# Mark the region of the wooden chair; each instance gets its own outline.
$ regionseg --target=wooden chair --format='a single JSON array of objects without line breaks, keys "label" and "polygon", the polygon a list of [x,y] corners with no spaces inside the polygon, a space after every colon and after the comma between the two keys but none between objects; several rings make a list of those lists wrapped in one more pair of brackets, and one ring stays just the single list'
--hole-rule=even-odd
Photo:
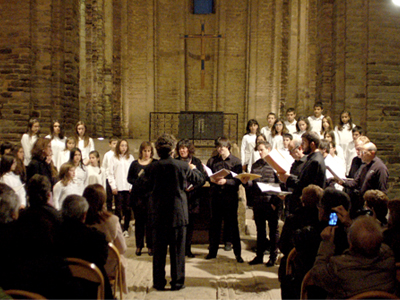
[{"label": "wooden chair", "polygon": [[98,288],[97,299],[104,299],[104,278],[101,272],[98,267],[94,264],[78,258],[66,258],[69,265],[69,268],[73,276],[79,278],[94,282],[98,284]]},{"label": "wooden chair", "polygon": [[301,289],[300,299],[308,299],[308,293],[307,288],[310,286],[314,285],[314,281],[312,279],[310,271],[308,271],[304,277],[302,282]]},{"label": "wooden chair", "polygon": [[291,275],[293,271],[294,260],[297,254],[297,252],[295,248],[293,248],[290,252],[287,258],[286,265],[286,275]]},{"label": "wooden chair", "polygon": [[369,292],[364,292],[353,296],[347,299],[400,299],[395,295],[387,292],[381,291],[367,291]]},{"label": "wooden chair", "polygon": [[396,265],[396,278],[398,283],[400,283],[400,262],[397,262]]},{"label": "wooden chair", "polygon": [[109,251],[109,255],[108,253],[109,259],[111,259],[117,262],[116,266],[115,267],[115,277],[113,278],[109,278],[110,283],[113,287],[113,294],[116,299],[117,289],[118,288],[119,288],[120,296],[120,300],[123,300],[123,292],[122,273],[122,269],[121,258],[120,254],[118,250],[114,244],[110,242],[109,244],[108,242]]},{"label": "wooden chair", "polygon": [[6,290],[5,293],[6,294],[10,296],[14,299],[46,299],[46,298],[39,294],[27,291],[21,290]]}]

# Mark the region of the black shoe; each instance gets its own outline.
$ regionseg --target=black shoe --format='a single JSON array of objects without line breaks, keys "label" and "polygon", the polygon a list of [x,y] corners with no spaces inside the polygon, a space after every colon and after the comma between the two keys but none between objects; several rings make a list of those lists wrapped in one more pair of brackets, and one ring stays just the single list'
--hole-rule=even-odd
[{"label": "black shoe", "polygon": [[253,265],[262,264],[263,262],[263,258],[261,257],[256,256],[253,260],[249,262],[249,265]]},{"label": "black shoe", "polygon": [[191,252],[189,252],[185,255],[189,258],[193,258],[196,256]]},{"label": "black shoe", "polygon": [[185,285],[179,285],[177,286],[171,286],[171,291],[174,291],[181,290],[185,288]]},{"label": "black shoe", "polygon": [[276,259],[274,259],[270,258],[268,262],[264,265],[266,265],[266,267],[271,267],[275,265],[276,261]]},{"label": "black shoe", "polygon": [[141,256],[142,252],[141,254],[142,248],[137,248],[135,253],[137,256]]},{"label": "black shoe", "polygon": [[148,249],[148,254],[149,256],[153,256],[153,252],[151,248]]},{"label": "black shoe", "polygon": [[211,254],[209,253],[205,258],[206,260],[207,258],[207,260],[216,258],[216,255]]},{"label": "black shoe", "polygon": [[164,291],[165,289],[165,287],[162,287],[154,286],[152,287],[158,291]]},{"label": "black shoe", "polygon": [[239,263],[244,263],[244,261],[241,256],[236,256],[236,261]]},{"label": "black shoe", "polygon": [[232,249],[232,244],[230,243],[226,243],[224,249],[226,251],[231,251]]}]

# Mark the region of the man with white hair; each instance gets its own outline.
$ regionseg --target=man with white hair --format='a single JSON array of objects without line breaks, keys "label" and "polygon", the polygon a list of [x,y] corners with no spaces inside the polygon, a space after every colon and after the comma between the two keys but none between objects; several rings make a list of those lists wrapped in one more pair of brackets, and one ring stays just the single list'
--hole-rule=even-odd
[{"label": "man with white hair", "polygon": [[364,165],[362,165],[360,170],[354,179],[355,180],[345,179],[344,181],[340,181],[339,184],[341,184],[345,187],[355,190],[358,190],[361,200],[366,190],[379,190],[385,193],[387,192],[387,189],[389,174],[388,170],[386,166],[380,158],[376,156],[377,150],[376,145],[371,142],[364,144],[361,150],[361,158]]},{"label": "man with white hair", "polygon": [[383,239],[382,229],[379,224],[374,218],[367,216],[361,216],[352,223],[348,232],[348,240],[350,247],[342,255],[334,256],[335,247],[334,240],[336,227],[330,226],[326,227],[321,233],[322,240],[319,248],[317,257],[313,267],[310,271],[311,276],[316,285],[322,288],[328,292],[328,299],[345,299],[363,292],[377,290],[392,293],[395,291],[396,281],[396,272],[394,255],[391,249],[387,245],[382,243]]}]

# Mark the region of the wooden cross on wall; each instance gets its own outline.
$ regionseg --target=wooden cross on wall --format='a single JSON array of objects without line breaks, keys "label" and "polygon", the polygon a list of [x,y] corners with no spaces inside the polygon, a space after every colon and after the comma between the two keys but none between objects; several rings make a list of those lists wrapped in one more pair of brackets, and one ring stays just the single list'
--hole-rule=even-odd
[{"label": "wooden cross on wall", "polygon": [[203,22],[201,25],[201,34],[199,35],[185,35],[180,38],[183,39],[200,39],[201,41],[201,88],[203,89],[205,85],[205,61],[206,57],[205,50],[205,40],[210,38],[213,39],[217,39],[222,38],[222,35],[218,35],[206,34],[205,31],[205,27]]}]

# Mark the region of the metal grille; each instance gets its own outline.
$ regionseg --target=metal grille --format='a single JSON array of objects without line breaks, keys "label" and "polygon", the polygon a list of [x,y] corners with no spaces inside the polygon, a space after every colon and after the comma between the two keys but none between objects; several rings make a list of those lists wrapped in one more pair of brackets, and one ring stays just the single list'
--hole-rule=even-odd
[{"label": "metal grille", "polygon": [[[150,120],[149,137],[150,141],[155,141],[158,137],[164,133],[172,134],[179,139],[183,138],[187,138],[193,141],[194,144],[198,147],[214,147],[214,140],[220,136],[218,130],[212,131],[215,134],[205,133],[204,130],[210,120],[206,115],[218,114],[213,112],[208,113],[206,112],[152,112],[150,115]],[[223,119],[222,130],[222,136],[226,137],[230,140],[237,143],[238,141],[238,114],[230,113],[220,113]],[[182,124],[180,125],[183,119],[185,121],[184,128],[187,129],[185,134],[182,133]],[[187,131],[192,132],[188,135]]]}]

